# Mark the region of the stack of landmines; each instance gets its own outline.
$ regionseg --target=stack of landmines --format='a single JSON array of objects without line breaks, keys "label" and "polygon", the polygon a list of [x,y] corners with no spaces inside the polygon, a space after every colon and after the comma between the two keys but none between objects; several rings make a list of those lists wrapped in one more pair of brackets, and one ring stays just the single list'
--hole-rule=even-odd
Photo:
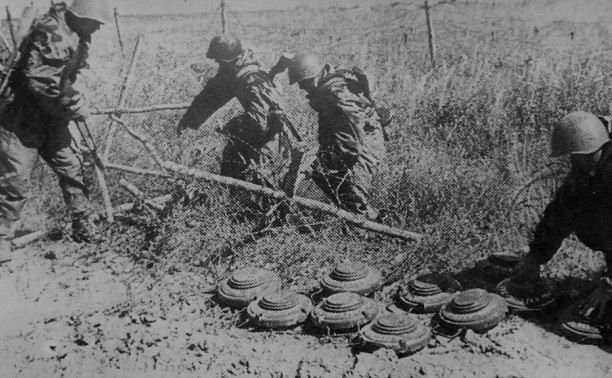
[{"label": "stack of landmines", "polygon": [[337,266],[320,279],[320,288],[316,293],[304,294],[283,288],[281,277],[273,271],[255,268],[237,269],[230,277],[220,282],[216,296],[222,304],[238,309],[244,309],[252,325],[263,328],[278,329],[292,328],[309,320],[311,326],[324,331],[338,333],[356,333],[361,346],[365,349],[390,348],[400,355],[415,353],[429,344],[434,334],[451,339],[468,329],[481,334],[489,331],[505,318],[508,312],[529,313],[544,310],[554,305],[558,297],[557,289],[546,278],[524,283],[510,277],[519,258],[511,255],[497,254],[477,263],[477,269],[489,282],[497,285],[494,294],[478,288],[464,290],[462,285],[449,275],[427,272],[415,276],[406,284],[399,287],[394,304],[388,306],[374,299],[373,295],[383,286],[383,277],[380,271],[363,263],[346,261]]}]

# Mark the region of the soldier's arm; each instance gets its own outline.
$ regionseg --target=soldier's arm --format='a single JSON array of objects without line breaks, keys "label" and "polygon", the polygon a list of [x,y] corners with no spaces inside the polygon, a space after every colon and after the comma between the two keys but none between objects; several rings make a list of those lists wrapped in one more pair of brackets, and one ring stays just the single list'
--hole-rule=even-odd
[{"label": "soldier's arm", "polygon": [[[367,117],[366,111],[362,105],[359,97],[351,92],[345,84],[340,79],[329,84],[328,89],[328,95],[332,97],[327,100],[332,106],[337,106],[341,111],[346,120],[339,120],[339,122],[348,122],[354,125],[360,125]],[[342,141],[345,153],[352,155],[355,160],[360,156],[362,149],[362,143],[359,139],[359,136],[354,134],[352,135],[347,135]]]},{"label": "soldier's arm", "polygon": [[202,91],[195,97],[186,113],[182,117],[179,122],[177,127],[179,132],[187,128],[196,130],[213,114],[230,100],[233,96],[229,87],[229,81],[218,75],[209,80]]},{"label": "soldier's arm", "polygon": [[70,85],[63,85],[62,76],[65,64],[58,64],[59,59],[52,62],[41,53],[41,50],[46,48],[49,43],[47,34],[41,31],[33,30],[22,48],[23,48],[23,62],[22,71],[20,76],[22,83],[21,87],[27,91],[30,99],[34,101],[42,110],[54,117],[69,119],[82,108],[84,101],[82,94],[77,91]]},{"label": "soldier's arm", "polygon": [[274,79],[276,75],[286,70],[294,56],[294,54],[288,53],[283,53],[275,65],[268,73],[268,77],[272,80]]},{"label": "soldier's arm", "polygon": [[532,241],[529,245],[530,253],[536,259],[539,264],[545,264],[553,257],[561,246],[564,240],[574,231],[575,211],[578,201],[574,189],[569,183],[561,187],[554,199],[546,208],[542,219],[536,227]]}]

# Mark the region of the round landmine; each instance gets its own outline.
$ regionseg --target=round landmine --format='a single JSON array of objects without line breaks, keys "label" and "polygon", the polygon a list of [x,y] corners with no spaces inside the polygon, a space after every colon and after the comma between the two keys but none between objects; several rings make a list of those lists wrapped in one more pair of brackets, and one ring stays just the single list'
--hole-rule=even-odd
[{"label": "round landmine", "polygon": [[257,326],[268,328],[283,328],[295,326],[305,321],[313,308],[312,302],[308,297],[296,293],[290,290],[280,290],[264,294],[259,300],[252,301],[247,308],[247,313]]},{"label": "round landmine", "polygon": [[493,279],[497,279],[501,280],[509,277],[514,274],[514,269],[521,259],[519,256],[510,254],[498,253],[500,254],[492,254],[485,259],[477,262],[476,267],[486,276]]},{"label": "round landmine", "polygon": [[353,293],[344,292],[334,294],[324,299],[319,305],[315,307],[312,313],[312,320],[314,325],[320,328],[332,330],[347,330],[369,323],[377,316],[379,309],[378,303],[372,299]]},{"label": "round landmine", "polygon": [[453,278],[446,275],[434,273],[429,273],[420,276],[409,282],[406,288],[402,288],[398,295],[400,306],[412,311],[419,313],[430,313],[439,311],[443,305],[449,302],[457,292],[462,290],[461,284]]},{"label": "round landmine", "polygon": [[395,314],[389,313],[380,317],[370,324],[364,327],[360,332],[360,339],[366,346],[390,348],[400,355],[413,353],[423,348],[429,343],[432,334],[430,329],[417,321],[416,319],[407,314]]},{"label": "round landmine", "polygon": [[448,304],[444,305],[440,311],[439,315],[443,325],[450,326],[450,328],[468,328],[478,332],[484,332],[494,327],[504,318],[508,308],[505,300],[498,295],[490,293],[481,289],[471,289],[460,293],[453,298]]},{"label": "round landmine", "polygon": [[550,281],[540,277],[530,280],[520,280],[512,277],[504,280],[497,285],[496,292],[500,295],[505,298],[509,308],[515,312],[528,312],[537,311],[548,308],[554,304],[558,296],[555,288]]},{"label": "round landmine", "polygon": [[383,279],[381,272],[377,269],[360,262],[343,262],[338,265],[320,281],[324,292],[331,293],[350,292],[362,295],[368,295],[379,289],[382,285]]},{"label": "round landmine", "polygon": [[601,326],[595,320],[586,317],[579,312],[580,302],[569,307],[562,312],[559,318],[559,323],[562,329],[568,338],[574,341],[584,343],[591,343],[595,344],[603,342],[604,338],[601,331]]},{"label": "round landmine", "polygon": [[251,302],[267,292],[280,289],[282,285],[280,277],[274,272],[262,269],[254,268],[247,268],[236,270],[230,277],[220,282],[218,292],[218,296],[219,300],[230,307],[239,308],[244,308]]}]

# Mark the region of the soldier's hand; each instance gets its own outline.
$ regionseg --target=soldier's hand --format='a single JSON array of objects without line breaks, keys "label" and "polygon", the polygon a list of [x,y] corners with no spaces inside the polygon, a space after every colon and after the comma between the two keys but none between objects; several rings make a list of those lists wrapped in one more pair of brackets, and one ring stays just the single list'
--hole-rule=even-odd
[{"label": "soldier's hand", "polygon": [[523,257],[523,258],[517,265],[514,270],[514,276],[519,279],[524,279],[526,280],[538,278],[540,274],[540,265],[534,255],[529,253]]},{"label": "soldier's hand", "polygon": [[[580,305],[579,310],[582,315],[587,318],[594,318],[598,320],[603,320],[609,307],[612,303],[612,286],[610,282],[605,282],[603,279],[600,285],[593,293],[592,292],[582,305]],[[612,317],[612,314],[608,315]]]}]

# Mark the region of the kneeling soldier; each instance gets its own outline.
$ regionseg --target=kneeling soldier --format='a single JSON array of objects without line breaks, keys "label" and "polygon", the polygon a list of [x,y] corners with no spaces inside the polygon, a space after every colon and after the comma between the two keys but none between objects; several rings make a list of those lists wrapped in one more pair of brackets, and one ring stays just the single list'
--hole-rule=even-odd
[{"label": "kneeling soldier", "polygon": [[571,156],[571,171],[552,202],[546,207],[543,218],[537,226],[532,241],[529,245],[529,252],[516,267],[518,276],[527,279],[540,275],[540,265],[547,263],[559,249],[564,239],[573,233],[590,249],[603,252],[607,263],[607,272],[601,278],[600,286],[582,303],[580,310],[582,315],[612,324],[612,147],[609,126],[606,121],[586,112],[574,112],[561,119],[553,131],[551,144],[553,157]]}]

